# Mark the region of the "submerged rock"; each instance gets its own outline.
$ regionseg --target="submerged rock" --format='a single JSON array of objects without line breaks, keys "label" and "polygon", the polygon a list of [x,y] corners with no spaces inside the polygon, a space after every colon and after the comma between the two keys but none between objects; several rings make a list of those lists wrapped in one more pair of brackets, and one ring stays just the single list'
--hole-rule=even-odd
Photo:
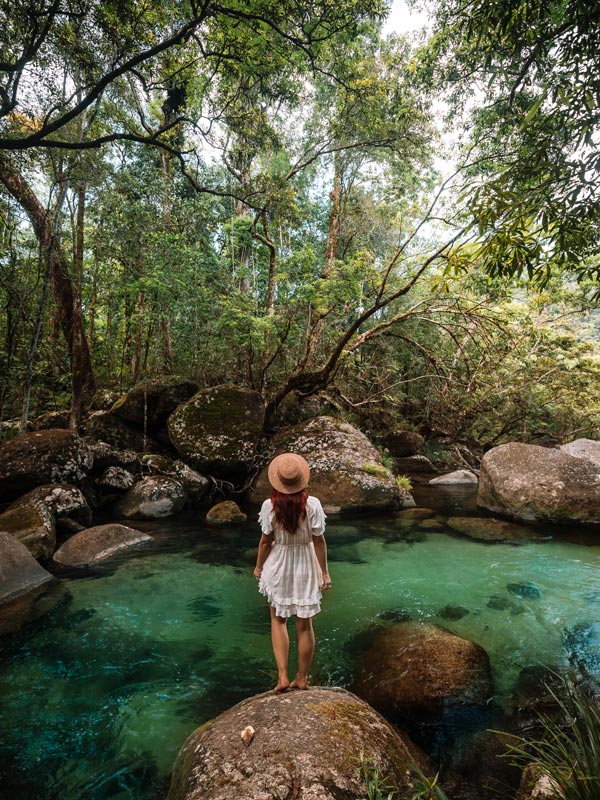
[{"label": "submerged rock", "polygon": [[158,475],[146,477],[135,484],[119,502],[117,508],[118,512],[127,518],[150,519],[168,517],[183,509],[185,505],[187,497],[184,487],[179,481],[167,476]]},{"label": "submerged rock", "polygon": [[[405,796],[410,789],[410,765],[415,764],[425,771],[430,769],[425,758],[406,737],[395,730],[376,712],[361,700],[342,689],[314,687],[307,691],[297,691],[279,695],[271,692],[249,698],[196,730],[183,745],[174,766],[168,800],[305,800],[358,800],[365,797],[365,787],[358,773],[359,755],[389,780],[390,788]],[[251,727],[255,733],[248,744],[243,741],[241,733]]]},{"label": "submerged rock", "polygon": [[525,520],[571,521],[591,523],[600,523],[600,465],[592,461],[574,456],[559,450],[517,443],[511,443],[491,449],[484,457],[481,464],[478,504],[492,511]]},{"label": "submerged rock", "polygon": [[82,439],[69,431],[53,429],[28,433],[22,435],[7,443],[0,445],[0,501],[9,501],[38,486],[49,483],[77,483],[87,475],[92,465],[91,454]]},{"label": "submerged rock", "polygon": [[514,542],[524,541],[541,538],[540,534],[533,530],[508,521],[485,518],[463,517],[449,517],[446,523],[449,527],[475,540],[490,542],[503,542],[507,541]]},{"label": "submerged rock", "polygon": [[[320,499],[324,506],[333,506],[342,511],[354,509],[369,508],[381,509],[398,507],[400,503],[399,491],[394,477],[382,464],[380,454],[366,436],[353,426],[330,417],[319,417],[283,430],[272,439],[277,454],[288,451],[295,452],[305,457],[311,468],[309,491]],[[252,499],[257,503],[271,494],[266,467],[261,473],[252,492]]]},{"label": "submerged rock", "polygon": [[258,445],[263,433],[265,406],[261,396],[257,391],[226,385],[222,385],[198,392],[188,401],[177,408],[169,418],[168,423],[169,438],[183,460],[201,472],[234,482],[246,477],[254,464],[258,453]]},{"label": "submerged rock", "polygon": [[120,524],[108,524],[90,528],[74,535],[57,550],[53,558],[56,563],[65,566],[81,567],[88,566],[101,562],[123,550],[142,543],[152,541],[152,537],[144,533]]},{"label": "submerged rock", "polygon": [[455,605],[449,604],[441,608],[436,614],[443,619],[452,620],[457,620],[461,619],[470,613],[470,610],[460,605]]},{"label": "submerged rock", "polygon": [[381,632],[375,639],[358,672],[355,685],[357,693],[387,717],[417,719],[424,716],[440,717],[446,706],[484,704],[493,692],[489,660],[483,647],[455,635],[441,627],[429,624],[401,623]]},{"label": "submerged rock", "polygon": [[429,485],[437,485],[478,484],[478,477],[471,471],[462,469],[451,472],[429,480]]},{"label": "submerged rock", "polygon": [[526,583],[509,583],[506,588],[511,593],[522,599],[532,599],[536,600],[541,598],[541,593],[539,589],[532,584]]},{"label": "submerged rock", "polygon": [[206,517],[206,521],[211,524],[226,524],[240,522],[245,522],[247,519],[247,515],[243,513],[235,502],[231,501],[224,501],[212,507],[208,512]]}]

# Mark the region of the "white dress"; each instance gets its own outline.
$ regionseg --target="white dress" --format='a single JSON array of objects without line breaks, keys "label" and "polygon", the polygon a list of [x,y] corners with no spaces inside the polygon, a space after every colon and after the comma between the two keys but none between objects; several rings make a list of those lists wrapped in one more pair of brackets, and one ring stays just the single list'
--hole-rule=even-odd
[{"label": "white dress", "polygon": [[259,514],[259,521],[263,534],[274,534],[274,542],[263,567],[259,583],[259,591],[266,596],[277,616],[288,618],[293,615],[302,618],[312,617],[320,611],[322,574],[315,552],[312,536],[324,535],[326,517],[320,502],[316,497],[309,496],[307,500],[306,514],[295,533],[291,534],[275,523],[271,499],[265,500]]}]

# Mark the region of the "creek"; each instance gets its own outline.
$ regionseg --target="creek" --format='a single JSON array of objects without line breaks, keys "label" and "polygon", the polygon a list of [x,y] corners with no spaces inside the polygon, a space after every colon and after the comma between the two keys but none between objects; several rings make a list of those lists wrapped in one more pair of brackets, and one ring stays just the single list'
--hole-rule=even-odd
[{"label": "creek", "polygon": [[[153,544],[114,559],[88,574],[67,576],[50,592],[53,606],[44,616],[0,641],[0,798],[4,800],[150,800],[165,796],[174,756],[191,730],[244,698],[271,688],[275,681],[269,635],[269,613],[252,573],[259,533],[251,515],[247,524],[229,528],[207,528],[200,513],[185,512],[174,519],[132,524],[156,537]],[[575,659],[600,678],[600,542],[596,532],[546,527],[542,538],[518,544],[476,542],[441,525],[433,530],[383,514],[328,520],[327,537],[333,589],[325,595],[322,613],[316,618],[317,648],[312,671],[313,683],[351,687],[360,638],[375,623],[390,624],[405,617],[437,623],[485,647],[491,661],[497,709],[511,706],[521,672],[544,665],[564,672]],[[440,514],[475,514],[473,490],[423,488],[416,499]]]}]

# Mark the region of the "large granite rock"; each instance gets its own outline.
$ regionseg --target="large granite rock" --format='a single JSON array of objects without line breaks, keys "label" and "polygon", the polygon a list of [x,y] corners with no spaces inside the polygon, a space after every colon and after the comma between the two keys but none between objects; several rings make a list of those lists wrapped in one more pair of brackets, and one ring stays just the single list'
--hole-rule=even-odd
[{"label": "large granite rock", "polygon": [[173,462],[172,471],[173,475],[184,487],[192,503],[199,503],[207,499],[213,484],[210,480],[196,471],[180,460]]},{"label": "large granite rock", "polygon": [[187,498],[186,492],[182,484],[177,480],[167,476],[158,475],[147,477],[135,484],[120,500],[118,504],[118,513],[127,518],[150,519],[168,517],[183,509]]},{"label": "large granite rock", "polygon": [[600,441],[582,438],[563,445],[558,448],[560,451],[576,457],[589,460],[600,465]]},{"label": "large granite rock", "polygon": [[[343,510],[369,508],[381,509],[399,507],[401,503],[399,491],[393,476],[383,465],[378,451],[365,435],[348,423],[341,422],[331,417],[318,417],[279,432],[273,439],[276,454],[288,451],[297,453],[305,457],[311,468],[309,493],[318,497],[323,505],[330,509]],[[252,493],[253,502],[258,502],[270,495],[270,490],[266,467],[260,474]]]},{"label": "large granite rock", "polygon": [[43,585],[54,580],[53,576],[42,567],[29,552],[28,548],[9,533],[0,532],[0,604],[6,603],[36,590]]},{"label": "large granite rock", "polygon": [[[366,797],[366,789],[358,775],[358,759],[361,753],[384,776],[388,776],[392,787],[402,797],[409,795],[410,783],[409,765],[415,764],[425,771],[430,769],[424,758],[406,737],[395,730],[369,706],[345,690],[332,688],[313,688],[279,695],[271,692],[249,698],[198,729],[184,743],[174,766],[168,800],[325,800],[351,800]],[[241,738],[242,731],[250,726],[255,732],[247,746]]]},{"label": "large granite rock", "polygon": [[110,492],[122,493],[132,488],[135,482],[134,476],[127,470],[121,467],[111,466],[104,470],[102,474],[96,481],[97,486]]},{"label": "large granite rock", "polygon": [[461,469],[428,480],[430,485],[460,485],[469,484],[476,485],[478,482],[477,476],[469,470]]},{"label": "large granite rock", "polygon": [[144,435],[143,431],[126,422],[120,417],[109,411],[95,411],[88,416],[85,422],[85,429],[88,436],[106,443],[119,450],[131,450],[138,452],[156,451],[160,449],[159,444],[149,435]]},{"label": "large granite rock", "polygon": [[46,596],[47,589],[55,583],[55,578],[38,564],[27,548],[9,533],[0,532],[0,635],[13,632],[30,620],[41,615],[48,609],[43,602]]},{"label": "large granite rock", "polygon": [[11,507],[24,504],[33,501],[41,501],[48,510],[55,521],[60,518],[68,517],[86,526],[91,525],[92,514],[85,497],[77,487],[64,483],[45,484],[34,489],[14,502]]},{"label": "large granite rock", "polygon": [[140,459],[138,453],[134,450],[121,450],[116,448],[107,442],[97,440],[87,435],[84,440],[91,454],[93,461],[92,470],[94,475],[98,475],[104,472],[108,467],[117,467],[125,469],[129,471],[135,471],[139,466]]},{"label": "large granite rock", "polygon": [[31,555],[36,559],[45,560],[51,557],[56,547],[56,534],[54,520],[50,512],[39,498],[31,498],[25,495],[23,499],[16,500],[0,517],[0,531],[10,534],[28,549]]},{"label": "large granite rock", "polygon": [[156,432],[166,425],[168,417],[178,406],[186,401],[200,389],[196,383],[187,379],[175,376],[155,378],[138,384],[114,403],[111,409],[112,414],[139,428],[143,428],[146,419],[146,430],[152,433]]},{"label": "large granite rock", "polygon": [[263,431],[265,411],[264,402],[259,393],[248,389],[222,385],[200,391],[187,402],[179,406],[168,420],[169,437],[183,460],[203,473],[234,482],[245,478],[256,461],[258,447]]},{"label": "large granite rock", "polygon": [[87,475],[92,465],[92,458],[86,445],[78,436],[66,430],[47,430],[25,434],[0,446],[0,502],[12,500],[33,488],[48,483],[77,483]]},{"label": "large granite rock", "polygon": [[122,551],[136,545],[152,541],[152,537],[144,533],[120,524],[107,524],[87,529],[75,534],[54,553],[53,561],[63,566],[83,567],[92,565],[105,560]]},{"label": "large granite rock", "polygon": [[403,719],[440,718],[447,707],[459,704],[482,705],[488,700],[492,692],[490,665],[486,652],[478,645],[455,635],[439,626],[408,622],[396,624],[378,633],[373,640],[356,675],[355,691],[388,718]]},{"label": "large granite rock", "polygon": [[510,443],[489,450],[482,460],[478,496],[478,504],[494,512],[525,520],[546,520],[554,522],[573,522],[600,523],[600,465],[589,460],[571,455],[560,450],[518,443]]}]

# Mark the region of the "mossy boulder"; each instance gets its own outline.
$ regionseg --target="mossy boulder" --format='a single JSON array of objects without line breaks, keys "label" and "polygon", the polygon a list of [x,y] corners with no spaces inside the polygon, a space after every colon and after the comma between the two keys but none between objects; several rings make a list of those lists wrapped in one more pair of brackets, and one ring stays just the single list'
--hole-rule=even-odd
[{"label": "mossy boulder", "polygon": [[86,445],[81,438],[67,430],[47,430],[24,434],[7,443],[0,445],[0,502],[11,501],[38,486],[49,483],[78,483],[88,474],[92,465],[92,457]]},{"label": "mossy boulder", "polygon": [[122,551],[137,545],[152,541],[152,537],[144,533],[120,524],[107,524],[87,529],[75,534],[64,543],[54,554],[53,561],[63,566],[80,567],[90,566],[105,560]]},{"label": "mossy boulder", "polygon": [[518,443],[509,443],[492,449],[482,458],[477,503],[493,512],[524,520],[544,520],[554,522],[569,522],[600,523],[600,464],[588,459],[575,456],[560,450]]},{"label": "mossy boulder", "polygon": [[120,417],[109,411],[98,411],[90,413],[85,422],[85,430],[88,436],[106,443],[119,450],[131,450],[138,453],[159,450],[161,446],[149,435],[144,435],[143,431],[128,423]]},{"label": "mossy boulder", "polygon": [[33,429],[37,431],[41,430],[56,429],[69,429],[70,410],[65,410],[63,411],[56,411],[46,412],[37,417],[33,421]]},{"label": "mossy boulder", "polygon": [[396,624],[377,633],[362,661],[355,680],[355,692],[389,718],[419,720],[426,718],[441,719],[446,709],[458,705],[484,705],[493,693],[489,660],[485,651],[478,645],[453,634],[440,626],[410,622]]},{"label": "mossy boulder", "polygon": [[[425,758],[409,740],[360,699],[342,689],[314,687],[308,690],[291,692],[281,695],[270,692],[247,699],[196,730],[182,746],[174,766],[168,800],[281,800],[286,797],[301,800],[357,800],[366,796],[366,788],[358,773],[358,759],[360,755],[390,781],[390,789],[397,790],[400,797],[409,796],[409,765],[415,764],[425,771],[431,770]],[[250,726],[255,733],[247,746],[242,739],[241,732]]]},{"label": "mossy boulder", "polygon": [[[297,453],[305,457],[311,468],[309,492],[318,497],[325,507],[343,511],[357,509],[383,509],[400,507],[401,500],[394,476],[382,463],[379,452],[364,434],[348,423],[329,417],[318,417],[281,431],[272,440],[276,454],[288,451]],[[258,503],[271,493],[266,467],[260,474],[252,493],[252,500]]]},{"label": "mossy boulder", "polygon": [[0,517],[0,531],[10,534],[28,549],[32,556],[36,559],[45,560],[51,557],[56,547],[56,534],[54,521],[52,516],[42,501],[29,498],[22,501],[18,500],[7,509]]},{"label": "mossy boulder", "polygon": [[96,481],[97,486],[106,491],[119,493],[127,491],[132,488],[135,482],[135,477],[127,470],[121,467],[111,466],[106,469]]},{"label": "mossy boulder", "polygon": [[184,487],[192,503],[195,504],[205,501],[208,497],[213,484],[209,479],[199,473],[181,460],[178,460],[173,463],[172,474]]},{"label": "mossy boulder", "polygon": [[177,480],[167,476],[157,475],[144,478],[136,483],[120,500],[117,506],[118,513],[127,518],[152,519],[168,517],[182,510],[187,500],[187,494],[182,484]]},{"label": "mossy boulder", "polygon": [[207,513],[206,520],[209,524],[217,525],[244,522],[247,520],[247,515],[243,513],[235,502],[231,501],[224,501],[212,507]]},{"label": "mossy boulder", "polygon": [[146,419],[146,430],[152,433],[156,432],[165,426],[169,416],[178,406],[186,401],[198,391],[198,384],[185,378],[173,376],[153,378],[138,384],[114,403],[111,409],[112,414],[139,428],[143,428]]},{"label": "mossy boulder", "polygon": [[92,473],[95,475],[101,475],[108,467],[120,467],[134,473],[139,467],[140,459],[138,454],[135,450],[129,449],[122,450],[115,447],[107,442],[95,439],[87,435],[84,439],[93,460]]},{"label": "mossy boulder", "polygon": [[60,518],[67,517],[79,522],[85,526],[91,524],[92,514],[84,495],[77,487],[64,483],[47,484],[37,487],[21,497],[10,506],[13,507],[26,504],[32,501],[39,501],[43,503],[50,513],[55,522]]},{"label": "mossy boulder", "polygon": [[428,480],[430,485],[475,485],[479,482],[477,477],[471,470],[460,469]]},{"label": "mossy boulder", "polygon": [[416,455],[425,442],[424,437],[416,431],[397,429],[389,432],[382,433],[377,436],[376,440],[392,457],[397,458],[408,457]]},{"label": "mossy boulder", "polygon": [[200,472],[233,482],[244,479],[254,465],[263,431],[265,411],[264,401],[259,393],[252,390],[226,385],[200,391],[175,411],[168,420],[169,437],[182,459]]}]

